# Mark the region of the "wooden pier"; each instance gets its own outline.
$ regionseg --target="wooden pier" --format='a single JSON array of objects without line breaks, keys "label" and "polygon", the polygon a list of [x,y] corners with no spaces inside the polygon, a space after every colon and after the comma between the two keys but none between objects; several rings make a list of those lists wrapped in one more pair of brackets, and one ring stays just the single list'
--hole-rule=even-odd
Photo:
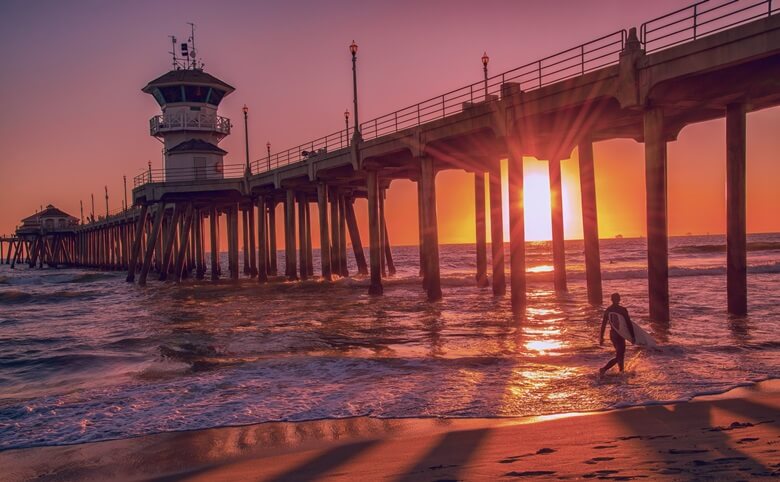
[{"label": "wooden pier", "polygon": [[[524,211],[522,200],[524,156],[548,161],[552,206],[554,289],[567,290],[563,229],[560,161],[569,158],[576,147],[579,157],[588,301],[600,305],[602,298],[593,142],[627,137],[645,144],[649,310],[653,320],[669,321],[667,190],[667,146],[686,125],[726,117],[728,253],[728,311],[737,315],[747,313],[745,171],[746,113],[780,104],[780,17],[772,3],[739,1],[728,5],[682,9],[644,24],[639,29],[623,30],[359,125],[251,162],[248,168],[225,166],[219,178],[202,179],[194,170],[148,170],[134,179],[133,209],[78,228],[71,237],[55,241],[56,263],[127,271],[127,281],[146,285],[150,272],[162,280],[252,277],[263,283],[282,273],[288,280],[305,280],[314,276],[310,204],[317,203],[321,252],[318,274],[326,280],[348,276],[347,257],[353,255],[359,274],[369,274],[368,292],[376,296],[383,292],[382,278],[395,270],[385,218],[385,193],[394,179],[405,179],[417,182],[421,285],[432,301],[441,298],[435,176],[450,168],[474,173],[476,216],[476,284],[500,296],[506,292],[503,221],[507,215],[510,223],[509,256],[511,298],[516,307],[526,303]],[[365,256],[353,204],[356,198],[368,199],[368,261]],[[284,214],[284,273],[277,272],[276,207],[281,203]],[[218,257],[220,216],[226,218],[228,263],[224,272]],[[508,159],[509,213],[503,212],[500,160]],[[21,239],[3,241],[19,253],[36,253],[36,245]],[[488,264],[485,222],[491,218],[491,273]],[[355,252],[347,253],[347,235]],[[718,16],[718,24],[705,21]]]}]

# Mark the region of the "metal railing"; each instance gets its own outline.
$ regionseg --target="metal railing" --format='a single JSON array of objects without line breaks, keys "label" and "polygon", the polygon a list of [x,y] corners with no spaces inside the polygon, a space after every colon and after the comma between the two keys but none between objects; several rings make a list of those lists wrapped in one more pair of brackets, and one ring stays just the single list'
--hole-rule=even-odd
[{"label": "metal railing", "polygon": [[189,129],[207,131],[214,131],[226,135],[230,134],[231,124],[229,118],[223,117],[212,113],[193,111],[180,111],[180,112],[154,116],[150,120],[150,135],[155,136],[159,133],[174,130]]},{"label": "metal railing", "polygon": [[[626,42],[627,30],[620,30],[613,33],[488,78],[379,117],[360,124],[362,140],[368,140],[461,113],[466,105],[500,99],[503,85],[513,83],[522,91],[530,91],[618,63]],[[690,6],[670,13],[644,23],[640,28],[640,40],[646,52],[655,51],[704,36],[763,17],[771,16],[779,10],[779,0],[733,0],[717,3],[704,0]],[[348,147],[355,129],[349,128],[257,159],[251,163],[252,174],[256,174],[303,161],[326,152]],[[146,172],[134,179],[136,187],[147,182],[172,181],[161,171],[157,174]],[[244,175],[243,166],[237,165],[233,178]],[[182,175],[182,180],[193,180],[192,168],[190,174]]]},{"label": "metal railing", "polygon": [[196,167],[153,169],[148,169],[133,178],[134,188],[149,183],[157,183],[190,181],[207,181],[225,179],[239,178],[244,176],[246,167],[245,164],[219,164],[218,167]]},{"label": "metal railing", "polygon": [[658,51],[678,44],[693,40],[764,17],[770,16],[778,12],[780,1],[766,0],[732,0],[717,2],[704,0],[667,14],[644,23],[640,26],[640,40],[646,52]]},{"label": "metal railing", "polygon": [[[487,83],[487,99],[485,95],[485,80],[480,81],[360,124],[362,140],[367,140],[393,133],[462,112],[464,102],[476,103],[500,97],[502,85],[513,81],[524,91],[532,90],[586,73],[618,62],[628,34],[623,29],[616,32],[488,78]],[[258,173],[298,162],[331,149],[348,147],[354,129],[350,128],[270,155],[252,162],[252,172]]]},{"label": "metal railing", "polygon": [[393,133],[462,112],[465,103],[476,103],[500,98],[503,84],[516,83],[521,91],[531,91],[560,81],[579,76],[594,70],[618,63],[620,54],[625,44],[627,34],[624,29],[488,78],[487,83],[483,80],[449,92],[383,116],[361,123],[361,135],[366,140]]},{"label": "metal railing", "polygon": [[351,137],[354,133],[354,128],[350,128],[336,132],[309,142],[284,150],[276,152],[251,162],[251,169],[254,174],[271,170],[282,166],[296,163],[307,159],[314,156],[323,154],[331,151],[349,147],[351,141]]}]

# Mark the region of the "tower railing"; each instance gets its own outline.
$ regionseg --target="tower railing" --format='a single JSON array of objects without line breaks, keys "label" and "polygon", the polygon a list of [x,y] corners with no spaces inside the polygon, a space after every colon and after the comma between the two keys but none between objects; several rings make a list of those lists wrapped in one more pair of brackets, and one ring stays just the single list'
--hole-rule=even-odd
[{"label": "tower railing", "polygon": [[226,135],[230,134],[231,127],[230,119],[213,113],[194,111],[180,111],[173,113],[167,113],[164,115],[153,116],[150,120],[150,134],[156,137],[159,133],[185,129],[190,130],[213,131]]},{"label": "tower railing", "polygon": [[176,168],[148,169],[133,178],[133,184],[134,188],[150,183],[183,182],[213,181],[217,180],[241,178],[245,175],[245,164],[219,164],[215,166],[199,166]]}]

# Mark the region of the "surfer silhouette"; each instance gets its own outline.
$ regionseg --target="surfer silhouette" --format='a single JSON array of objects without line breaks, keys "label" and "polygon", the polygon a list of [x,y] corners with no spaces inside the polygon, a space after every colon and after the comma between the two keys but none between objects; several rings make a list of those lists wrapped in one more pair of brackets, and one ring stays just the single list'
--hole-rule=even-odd
[{"label": "surfer silhouette", "polygon": [[[611,295],[612,304],[605,310],[601,326],[599,342],[603,346],[606,326],[609,322],[610,328],[610,339],[616,351],[616,355],[603,367],[599,371],[599,375],[602,376],[617,363],[620,372],[624,372],[624,361],[626,345],[626,339],[624,335],[630,336],[629,342],[635,343],[635,335],[632,323],[627,309],[620,305],[620,296],[618,292]],[[620,334],[622,330],[624,334]]]}]

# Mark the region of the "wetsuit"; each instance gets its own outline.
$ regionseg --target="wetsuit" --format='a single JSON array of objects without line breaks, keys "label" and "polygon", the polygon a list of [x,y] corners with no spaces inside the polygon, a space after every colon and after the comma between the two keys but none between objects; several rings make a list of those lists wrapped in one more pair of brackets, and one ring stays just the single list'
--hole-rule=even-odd
[{"label": "wetsuit", "polygon": [[[610,339],[616,351],[616,356],[612,359],[600,371],[605,372],[617,364],[621,372],[624,371],[624,361],[626,345],[626,340],[614,329],[610,322]],[[622,315],[626,320],[632,339],[635,339],[632,322],[626,308],[616,304],[612,304],[605,311],[603,318],[601,330],[601,337],[602,341],[606,325],[609,321],[609,314],[613,312]]]}]

